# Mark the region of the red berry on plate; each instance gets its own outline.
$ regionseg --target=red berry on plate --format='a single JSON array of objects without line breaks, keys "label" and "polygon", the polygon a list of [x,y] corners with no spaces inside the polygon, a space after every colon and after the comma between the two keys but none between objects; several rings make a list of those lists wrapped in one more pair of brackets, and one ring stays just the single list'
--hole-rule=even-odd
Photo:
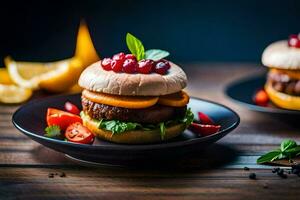
[{"label": "red berry on plate", "polygon": [[136,60],[134,59],[126,59],[123,64],[123,71],[126,73],[135,73],[137,69],[137,67],[138,65]]},{"label": "red berry on plate", "polygon": [[111,63],[111,67],[114,72],[121,72],[122,70],[123,61],[119,60],[113,60]]},{"label": "red berry on plate", "polygon": [[131,54],[126,54],[125,57],[125,59],[132,59],[137,60],[135,55]]},{"label": "red berry on plate", "polygon": [[112,69],[111,66],[112,59],[110,58],[105,58],[101,61],[101,65],[103,69],[108,71]]},{"label": "red berry on plate", "polygon": [[140,60],[138,63],[138,67],[137,70],[138,72],[143,74],[147,74],[151,73],[153,66],[154,62],[152,60],[146,59],[142,59],[144,60]]},{"label": "red berry on plate", "polygon": [[294,35],[290,35],[289,37],[288,44],[290,47],[300,48],[300,39],[298,35],[292,34]]},{"label": "red berry on plate", "polygon": [[168,64],[164,63],[166,62],[160,61],[156,63],[155,66],[154,71],[159,74],[163,75],[166,74],[169,68]]},{"label": "red berry on plate", "polygon": [[261,89],[259,90],[255,93],[255,94],[253,98],[254,103],[257,105],[266,107],[268,105],[269,99],[268,94],[264,91],[266,90]]},{"label": "red berry on plate", "polygon": [[115,60],[119,60],[124,61],[125,59],[125,54],[122,52],[119,53],[114,55],[112,59]]}]

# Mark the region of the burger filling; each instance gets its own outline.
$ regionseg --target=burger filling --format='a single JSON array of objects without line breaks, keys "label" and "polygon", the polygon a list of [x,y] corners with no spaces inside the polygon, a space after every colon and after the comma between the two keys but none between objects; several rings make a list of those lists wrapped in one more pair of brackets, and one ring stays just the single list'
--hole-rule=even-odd
[{"label": "burger filling", "polygon": [[135,122],[149,124],[154,124],[166,121],[173,120],[177,118],[183,118],[186,112],[187,106],[179,107],[175,107],[167,106],[156,104],[150,107],[141,109],[132,109],[112,106],[93,102],[82,96],[82,101],[83,111],[92,118],[95,119],[118,120],[128,122]]},{"label": "burger filling", "polygon": [[160,129],[161,135],[163,139],[163,137],[166,127],[181,123],[185,123],[187,127],[194,119],[193,114],[189,108],[188,110],[186,105],[182,106],[174,106],[162,105],[158,103],[148,107],[144,108],[140,108],[136,109],[132,108],[121,107],[95,102],[83,95],[82,96],[82,103],[83,111],[81,114],[82,118],[91,119],[99,123],[98,127],[101,129],[107,130],[112,132],[112,134],[119,133],[132,130],[147,130]]},{"label": "burger filling", "polygon": [[298,79],[298,74],[300,74],[300,72],[294,72],[282,70],[276,70],[272,69],[268,74],[267,81],[268,85],[269,83],[276,91],[288,94],[294,96],[300,96],[300,76]]}]

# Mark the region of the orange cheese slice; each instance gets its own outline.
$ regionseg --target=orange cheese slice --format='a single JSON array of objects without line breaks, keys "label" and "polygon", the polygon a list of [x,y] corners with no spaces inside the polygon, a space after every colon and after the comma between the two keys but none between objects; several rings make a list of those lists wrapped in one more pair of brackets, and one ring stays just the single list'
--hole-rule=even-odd
[{"label": "orange cheese slice", "polygon": [[152,106],[156,104],[159,98],[160,97],[144,96],[125,96],[113,95],[101,93],[97,93],[86,90],[82,91],[82,95],[93,102],[103,104],[119,107],[134,109],[138,109],[145,108]]},{"label": "orange cheese slice", "polygon": [[300,70],[288,70],[274,69],[274,68],[269,72],[274,73],[285,74],[289,76],[289,77],[293,79],[300,80]]},{"label": "orange cheese slice", "polygon": [[189,101],[189,97],[186,92],[182,91],[179,92],[167,95],[160,96],[158,100],[158,104],[170,106],[175,107],[181,107],[187,105]]}]

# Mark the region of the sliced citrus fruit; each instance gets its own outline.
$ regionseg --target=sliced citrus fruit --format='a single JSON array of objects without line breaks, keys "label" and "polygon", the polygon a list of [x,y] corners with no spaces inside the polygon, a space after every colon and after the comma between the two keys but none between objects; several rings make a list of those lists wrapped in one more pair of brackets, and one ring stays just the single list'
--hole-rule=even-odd
[{"label": "sliced citrus fruit", "polygon": [[157,103],[158,99],[158,97],[143,96],[123,96],[113,95],[101,93],[97,93],[86,90],[85,89],[82,93],[83,96],[92,101],[96,103],[99,103],[113,106],[120,107],[135,109],[146,108],[152,106]]},{"label": "sliced citrus fruit", "polygon": [[7,69],[3,68],[0,68],[0,84],[6,84],[4,85],[13,84],[13,82],[10,77],[8,72]]},{"label": "sliced citrus fruit", "polygon": [[0,84],[0,102],[3,103],[21,103],[27,100],[31,97],[32,93],[33,92],[29,89],[19,87],[15,85],[8,85]]},{"label": "sliced citrus fruit", "polygon": [[75,57],[79,58],[82,62],[82,64],[84,68],[93,63],[99,60],[101,60],[100,59],[96,51],[91,38],[87,25],[83,19],[80,23],[79,31],[78,32],[76,46],[75,53]]},{"label": "sliced citrus fruit", "polygon": [[182,91],[179,92],[167,95],[160,96],[158,102],[159,104],[164,105],[176,107],[181,107],[187,105],[189,101],[189,97],[186,92]]},{"label": "sliced citrus fruit", "polygon": [[5,63],[7,68],[10,76],[13,81],[18,85],[25,88],[36,89],[40,88],[45,89],[52,92],[60,92],[65,91],[76,83],[83,69],[80,59],[74,58],[53,62],[46,63],[22,62],[14,61],[9,57],[5,57]]}]

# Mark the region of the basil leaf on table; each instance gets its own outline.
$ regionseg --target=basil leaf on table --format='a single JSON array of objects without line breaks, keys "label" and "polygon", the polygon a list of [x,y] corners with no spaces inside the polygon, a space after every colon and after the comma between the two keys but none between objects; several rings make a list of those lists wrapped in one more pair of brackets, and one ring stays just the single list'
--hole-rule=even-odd
[{"label": "basil leaf on table", "polygon": [[157,61],[168,56],[169,56],[169,52],[163,50],[157,49],[150,49],[146,51],[145,54],[145,58],[147,59],[151,59],[155,61]]},{"label": "basil leaf on table", "polygon": [[286,158],[291,159],[299,155],[300,155],[300,148],[294,140],[286,139],[281,142],[280,149],[275,150],[268,153],[258,158],[257,161],[258,164],[264,164],[262,163],[272,162],[272,161]]},{"label": "basil leaf on table", "polygon": [[277,159],[278,159],[279,156],[281,156],[281,152],[280,150],[277,150],[269,152],[262,156],[257,159],[257,163],[260,164],[268,162],[271,162]]},{"label": "basil leaf on table", "polygon": [[141,41],[137,38],[131,34],[127,32],[126,39],[127,46],[131,53],[136,56],[136,57],[138,61],[144,59],[145,57],[145,50],[143,45]]},{"label": "basil leaf on table", "polygon": [[281,151],[283,152],[288,149],[293,148],[297,146],[297,143],[295,141],[288,139],[286,139],[282,141],[281,146]]}]

